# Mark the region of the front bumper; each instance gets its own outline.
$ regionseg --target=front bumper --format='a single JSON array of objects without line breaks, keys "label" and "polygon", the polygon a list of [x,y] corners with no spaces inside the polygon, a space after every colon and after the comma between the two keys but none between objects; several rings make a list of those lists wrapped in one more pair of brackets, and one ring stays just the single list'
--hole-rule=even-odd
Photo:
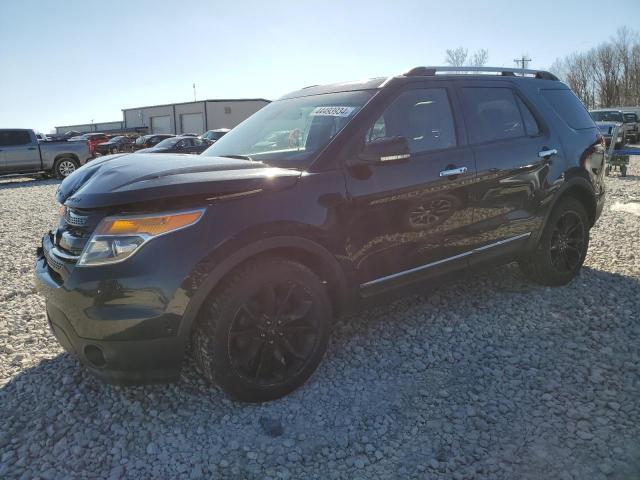
[{"label": "front bumper", "polygon": [[[105,290],[111,288],[121,288],[125,285],[113,285],[113,281],[95,282],[87,279],[75,280],[70,277],[63,281],[61,276],[49,266],[47,258],[52,262],[50,236],[43,237],[43,247],[39,249],[35,269],[36,288],[45,297],[47,318],[52,331],[63,348],[76,357],[96,376],[108,383],[127,385],[136,384],[172,382],[178,378],[186,344],[185,340],[177,335],[180,317],[157,307],[147,293],[147,303],[137,302],[135,294],[120,291],[120,296],[109,294],[105,297]],[[140,283],[140,277],[132,281]]]}]

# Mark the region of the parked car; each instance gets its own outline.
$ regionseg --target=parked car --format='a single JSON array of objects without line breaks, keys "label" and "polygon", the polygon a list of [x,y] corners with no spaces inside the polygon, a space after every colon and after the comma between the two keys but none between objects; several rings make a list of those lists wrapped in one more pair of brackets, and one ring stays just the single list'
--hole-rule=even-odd
[{"label": "parked car", "polygon": [[123,152],[129,152],[133,151],[133,141],[130,137],[126,136],[115,136],[106,142],[97,144],[95,147],[94,152],[102,155],[113,154]]},{"label": "parked car", "polygon": [[78,168],[86,163],[91,156],[89,150],[88,142],[39,142],[33,130],[25,129],[0,129],[0,175],[24,173],[35,173],[42,172],[53,175],[59,178],[65,178]]},{"label": "parked car", "polygon": [[99,143],[103,143],[109,141],[110,137],[106,134],[102,133],[87,133],[79,136],[72,137],[67,141],[87,141],[88,143],[90,152],[92,156],[95,154],[95,148]]},{"label": "parked car", "polygon": [[[264,107],[198,156],[138,154],[100,158],[65,179],[55,196],[65,209],[57,229],[44,235],[36,266],[39,288],[46,299],[47,317],[61,345],[103,380],[119,383],[177,380],[188,344],[203,375],[244,401],[264,401],[280,397],[302,385],[317,367],[326,350],[333,318],[394,290],[405,291],[409,285],[515,260],[530,279],[550,287],[569,283],[579,272],[587,252],[590,230],[601,213],[605,198],[603,139],[584,106],[567,86],[548,73],[498,68],[473,75],[473,68],[419,67],[396,77],[311,87],[290,94]],[[286,147],[264,143],[286,131]]]},{"label": "parked car", "polygon": [[152,147],[156,145],[160,142],[168,138],[176,137],[175,135],[169,134],[151,134],[138,137],[134,144],[134,150],[138,150]]},{"label": "parked car", "polygon": [[231,130],[227,128],[221,128],[219,129],[209,130],[203,134],[198,138],[200,138],[209,142],[209,143],[213,143],[218,140],[223,136]]},{"label": "parked car", "polygon": [[627,128],[625,124],[623,112],[619,110],[591,110],[589,112],[603,136],[604,136],[607,146],[610,144],[615,126],[619,126],[618,136],[615,140],[615,148],[622,148],[627,142]]},{"label": "parked car", "polygon": [[168,138],[162,141],[153,147],[140,150],[138,150],[138,153],[177,153],[200,154],[209,147],[208,143],[196,137],[186,136],[178,136],[176,137]]},{"label": "parked car", "polygon": [[640,139],[640,119],[637,113],[633,112],[623,112],[625,126],[627,138],[630,143],[637,143]]},{"label": "parked car", "polygon": [[73,137],[79,136],[82,134],[81,133],[77,131],[72,130],[66,132],[62,134],[53,134],[49,135],[50,140],[55,141],[66,141]]},{"label": "parked car", "polygon": [[184,137],[186,136],[193,137],[198,137],[198,134],[194,133],[183,133],[179,135]]}]

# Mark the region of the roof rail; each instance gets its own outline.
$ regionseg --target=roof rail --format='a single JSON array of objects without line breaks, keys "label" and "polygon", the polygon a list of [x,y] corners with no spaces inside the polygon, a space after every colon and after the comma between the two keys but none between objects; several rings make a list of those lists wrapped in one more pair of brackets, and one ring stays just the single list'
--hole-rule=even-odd
[{"label": "roof rail", "polygon": [[406,76],[434,76],[440,73],[455,73],[459,74],[470,73],[497,74],[504,76],[514,76],[518,75],[527,76],[532,76],[539,79],[558,80],[556,76],[549,72],[540,70],[498,67],[451,66],[421,66],[413,68],[404,74]]}]

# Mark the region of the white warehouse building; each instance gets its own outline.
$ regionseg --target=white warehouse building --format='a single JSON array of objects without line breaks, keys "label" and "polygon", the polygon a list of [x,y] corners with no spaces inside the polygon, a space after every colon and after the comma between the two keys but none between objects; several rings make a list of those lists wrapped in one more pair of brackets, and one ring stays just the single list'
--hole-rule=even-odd
[{"label": "white warehouse building", "polygon": [[208,130],[222,128],[232,128],[269,103],[269,100],[259,98],[255,99],[216,99],[123,109],[123,121],[61,126],[56,127],[56,133],[60,134],[73,130],[83,133],[92,132],[115,133],[125,132],[182,134],[187,133],[201,134]]}]

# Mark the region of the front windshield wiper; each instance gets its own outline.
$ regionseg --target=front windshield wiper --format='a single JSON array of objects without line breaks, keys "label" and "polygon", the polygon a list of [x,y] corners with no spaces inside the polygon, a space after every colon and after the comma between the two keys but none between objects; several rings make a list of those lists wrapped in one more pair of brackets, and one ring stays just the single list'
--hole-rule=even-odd
[{"label": "front windshield wiper", "polygon": [[217,155],[220,157],[237,159],[241,159],[245,160],[254,161],[250,156],[244,155]]}]

